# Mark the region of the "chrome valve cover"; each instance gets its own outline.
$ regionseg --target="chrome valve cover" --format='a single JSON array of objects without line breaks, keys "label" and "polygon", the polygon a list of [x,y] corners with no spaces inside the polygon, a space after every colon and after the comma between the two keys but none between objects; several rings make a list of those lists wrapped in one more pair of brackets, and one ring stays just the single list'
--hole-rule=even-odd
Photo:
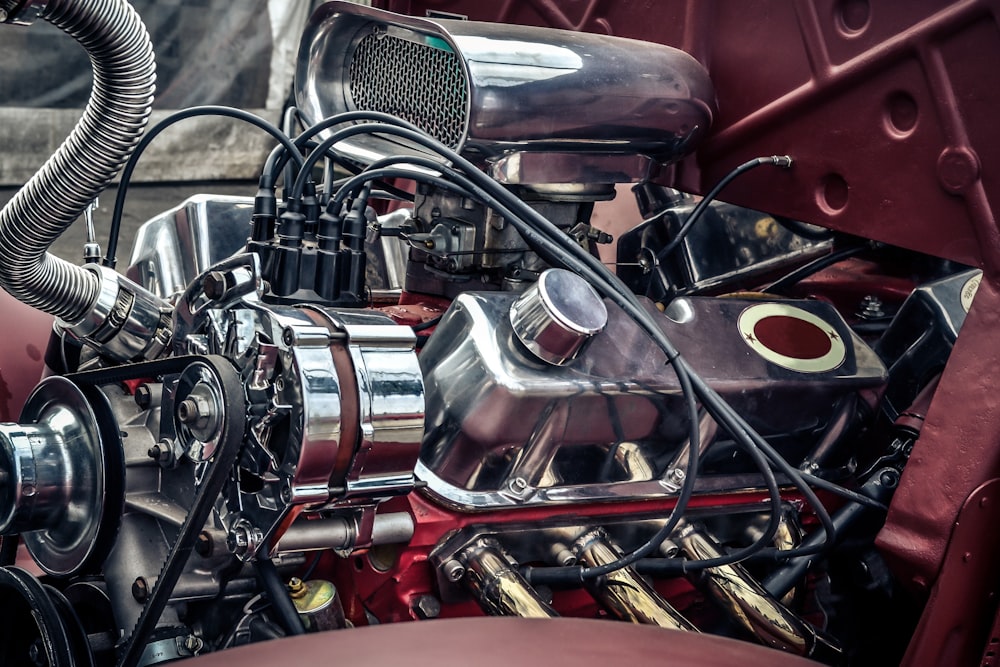
[{"label": "chrome valve cover", "polygon": [[[464,293],[456,299],[420,356],[427,392],[427,425],[418,472],[434,493],[453,505],[466,508],[656,496],[677,488],[669,476],[684,464],[687,429],[682,392],[662,353],[624,312],[607,302],[607,328],[595,335],[577,358],[559,367],[541,361],[522,344],[513,330],[508,313],[518,296],[504,293]],[[854,334],[831,306],[816,301],[779,302],[726,298],[685,298],[675,300],[664,314],[657,313],[661,326],[692,366],[763,434],[796,452],[796,434],[813,433],[825,425],[839,396],[884,384],[886,369],[870,348]],[[746,484],[736,475],[706,477],[701,483],[729,489]]]}]

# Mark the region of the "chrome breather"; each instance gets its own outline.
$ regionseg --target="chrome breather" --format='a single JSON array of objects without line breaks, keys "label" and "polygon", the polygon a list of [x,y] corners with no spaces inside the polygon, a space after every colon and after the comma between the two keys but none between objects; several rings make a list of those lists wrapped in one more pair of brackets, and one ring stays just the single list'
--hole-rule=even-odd
[{"label": "chrome breather", "polygon": [[[672,163],[687,154],[708,130],[716,114],[715,92],[704,66],[678,49],[611,36],[535,27],[404,16],[344,2],[329,2],[319,7],[309,20],[301,43],[295,87],[296,103],[307,124],[347,110],[384,111],[404,118],[451,147],[483,163],[487,171],[500,182],[516,184],[567,185],[622,182],[643,179],[655,165]],[[410,145],[371,137],[343,142],[341,151],[366,157],[415,149]]]},{"label": "chrome breather", "polygon": [[509,313],[512,330],[524,346],[541,360],[554,365],[562,365],[575,358],[589,339],[603,330],[607,323],[607,310],[595,290],[582,278],[568,271],[560,269],[549,269],[512,304]]}]

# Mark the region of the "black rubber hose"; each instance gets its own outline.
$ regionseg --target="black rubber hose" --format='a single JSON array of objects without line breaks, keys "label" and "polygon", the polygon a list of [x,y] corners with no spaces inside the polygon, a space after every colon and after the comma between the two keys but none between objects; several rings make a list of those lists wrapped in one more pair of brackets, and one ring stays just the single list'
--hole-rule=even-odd
[{"label": "black rubber hose", "polygon": [[269,559],[257,559],[256,568],[258,578],[278,617],[278,621],[288,635],[300,635],[305,633],[302,621],[288,593],[287,588],[277,572],[274,563]]},{"label": "black rubber hose", "polygon": [[152,106],[155,77],[155,62],[150,38],[137,12],[124,0],[51,0],[39,16],[75,38],[90,55],[94,73],[93,92],[78,124],[56,152],[0,212],[0,286],[24,303],[71,322],[81,319],[96,299],[99,286],[96,274],[47,253],[49,247],[112,180],[137,143],[147,123]]}]

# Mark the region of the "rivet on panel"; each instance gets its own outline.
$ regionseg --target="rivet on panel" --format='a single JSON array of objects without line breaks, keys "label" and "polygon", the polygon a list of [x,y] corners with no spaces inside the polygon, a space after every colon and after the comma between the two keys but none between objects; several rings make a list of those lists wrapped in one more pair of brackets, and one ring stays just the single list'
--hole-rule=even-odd
[{"label": "rivet on panel", "polygon": [[937,169],[939,181],[945,190],[953,194],[961,194],[976,183],[979,179],[981,170],[979,156],[970,148],[962,146],[945,148],[939,156],[937,163]]}]

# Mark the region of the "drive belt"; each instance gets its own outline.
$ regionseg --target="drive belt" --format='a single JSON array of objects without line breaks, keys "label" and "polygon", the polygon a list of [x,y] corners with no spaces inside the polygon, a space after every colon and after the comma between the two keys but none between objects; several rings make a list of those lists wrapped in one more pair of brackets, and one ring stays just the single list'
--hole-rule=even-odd
[{"label": "drive belt", "polygon": [[145,377],[154,377],[180,372],[194,364],[203,365],[218,381],[225,417],[218,446],[198,487],[193,504],[181,526],[177,537],[131,633],[126,639],[119,656],[118,667],[135,667],[146,646],[146,638],[156,625],[195,545],[196,539],[203,527],[239,456],[246,425],[246,402],[239,373],[226,358],[219,356],[184,356],[74,374],[66,376],[78,384],[95,385]]}]

